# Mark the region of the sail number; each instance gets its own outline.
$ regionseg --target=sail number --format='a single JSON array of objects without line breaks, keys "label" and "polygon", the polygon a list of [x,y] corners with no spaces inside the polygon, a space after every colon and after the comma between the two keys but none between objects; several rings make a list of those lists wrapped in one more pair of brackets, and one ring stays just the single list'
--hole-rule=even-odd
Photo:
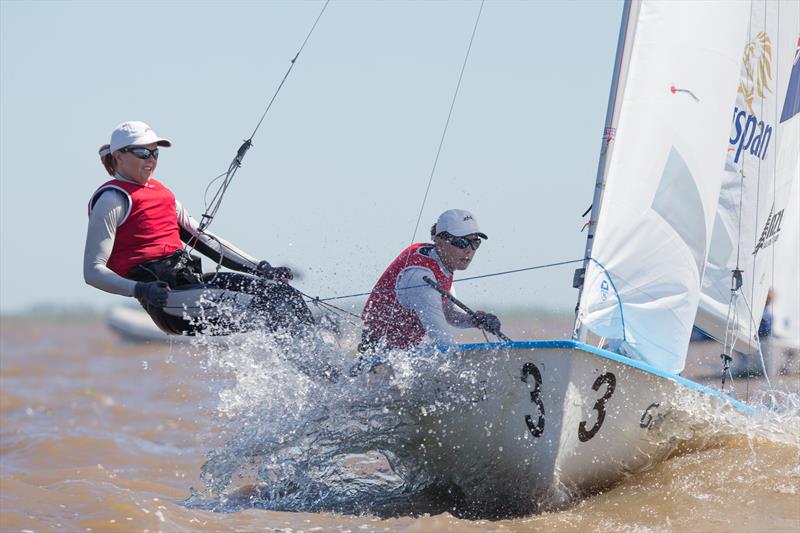
[{"label": "sail number", "polygon": [[590,429],[586,429],[587,421],[580,422],[578,432],[578,437],[581,442],[586,442],[595,436],[603,424],[605,417],[605,404],[610,399],[614,392],[616,385],[616,378],[612,372],[607,372],[598,376],[592,387],[595,392],[605,383],[607,386],[605,394],[595,402],[593,409],[597,412],[597,419],[594,424]]},{"label": "sail number", "polygon": [[[534,422],[534,416],[526,414],[524,418],[527,427],[533,437],[539,437],[543,434],[545,425],[545,408],[541,397],[542,383],[542,373],[535,363],[525,363],[522,368],[521,375],[521,380],[528,385],[533,385],[530,395],[531,402],[535,405],[538,413]],[[614,393],[616,385],[616,376],[610,372],[605,372],[598,377],[593,384],[592,389],[597,392],[602,386],[606,385],[605,393],[594,404],[593,408],[597,413],[597,418],[593,426],[587,430],[587,421],[580,421],[578,428],[578,437],[581,442],[586,442],[594,437],[602,426],[606,416],[605,405]]]},{"label": "sail number", "polygon": [[534,381],[533,388],[530,392],[531,402],[538,407],[538,417],[535,424],[531,415],[525,415],[525,421],[529,431],[535,437],[541,436],[544,430],[545,420],[544,416],[545,412],[544,406],[540,396],[542,381],[542,376],[538,367],[532,363],[525,363],[522,368],[521,380],[527,384],[532,376]]}]

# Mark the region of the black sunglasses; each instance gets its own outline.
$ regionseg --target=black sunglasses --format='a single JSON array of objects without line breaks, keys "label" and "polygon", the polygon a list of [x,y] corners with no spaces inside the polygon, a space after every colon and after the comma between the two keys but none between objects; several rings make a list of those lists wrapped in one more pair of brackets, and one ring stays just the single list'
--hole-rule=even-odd
[{"label": "black sunglasses", "polygon": [[465,249],[470,246],[473,250],[477,250],[480,246],[482,242],[481,239],[476,237],[472,238],[462,237],[458,237],[447,234],[443,236],[450,244],[457,248],[461,249]]},{"label": "black sunglasses", "polygon": [[153,150],[143,147],[127,147],[120,149],[120,152],[129,153],[138,158],[143,160],[147,160],[151,157],[158,160],[159,152],[159,148],[151,149]]}]

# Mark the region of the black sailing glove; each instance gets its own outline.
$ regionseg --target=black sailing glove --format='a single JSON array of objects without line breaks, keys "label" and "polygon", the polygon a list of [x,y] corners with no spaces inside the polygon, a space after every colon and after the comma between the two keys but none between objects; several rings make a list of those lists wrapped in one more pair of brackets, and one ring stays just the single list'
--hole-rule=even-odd
[{"label": "black sailing glove", "polygon": [[162,281],[154,281],[152,282],[140,282],[136,283],[134,292],[137,299],[143,302],[156,307],[166,307],[169,290],[167,283]]},{"label": "black sailing glove", "polygon": [[290,268],[286,267],[272,267],[269,262],[264,260],[258,263],[257,270],[259,275],[267,279],[277,281],[281,283],[286,283],[293,278],[293,274]]},{"label": "black sailing glove", "polygon": [[474,327],[496,334],[501,331],[501,323],[497,316],[493,314],[481,311],[477,311],[472,319]]}]

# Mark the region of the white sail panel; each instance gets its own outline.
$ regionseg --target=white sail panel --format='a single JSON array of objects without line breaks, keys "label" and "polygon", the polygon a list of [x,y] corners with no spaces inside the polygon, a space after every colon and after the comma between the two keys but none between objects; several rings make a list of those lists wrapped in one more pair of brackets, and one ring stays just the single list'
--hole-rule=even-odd
[{"label": "white sail panel", "polygon": [[773,310],[773,335],[778,338],[795,347],[800,349],[800,182],[796,182],[786,206],[786,212],[784,224],[781,231],[785,232],[775,246],[776,250],[775,274],[773,287],[774,291]]},{"label": "white sail panel", "polygon": [[596,334],[614,339],[622,339],[645,361],[666,371],[681,371],[696,310],[721,179],[731,107],[735,99],[741,44],[746,33],[750,5],[737,1],[681,2],[641,1],[633,43],[629,43],[631,56],[621,104],[613,153],[610,157],[591,261],[587,268],[578,319]]},{"label": "white sail panel", "polygon": [[[734,348],[739,352],[752,353],[758,349],[757,331],[769,289],[773,283],[773,273],[781,259],[776,257],[775,245],[785,238],[787,201],[793,184],[800,176],[800,68],[797,61],[800,35],[800,3],[795,0],[773,1],[756,0],[751,3],[750,23],[741,61],[739,86],[728,141],[728,154],[696,321],[698,328],[724,343],[727,327],[731,332],[729,340],[735,338]],[[742,270],[742,288],[732,299],[731,286],[732,270]]]}]

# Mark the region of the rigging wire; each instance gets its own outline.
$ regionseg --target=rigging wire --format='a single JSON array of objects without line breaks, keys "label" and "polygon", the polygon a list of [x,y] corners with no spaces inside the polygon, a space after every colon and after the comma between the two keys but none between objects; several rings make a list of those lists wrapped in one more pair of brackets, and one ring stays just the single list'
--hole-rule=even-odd
[{"label": "rigging wire", "polygon": [[[484,6],[486,0],[482,0],[473,27],[469,42],[461,68],[456,86],[451,101],[448,113],[431,170],[422,203],[420,207],[411,240],[411,245],[415,241],[420,222],[436,170],[453,112],[461,86],[464,74],[470,55],[481,16]],[[302,293],[307,298],[316,305],[329,307],[360,319],[359,316],[325,302],[332,300],[351,298],[370,295],[373,291],[322,299],[318,297],[311,297]],[[480,277],[487,277],[492,275],[487,275],[464,279],[456,281],[466,281],[470,279],[476,279]],[[412,289],[417,287],[406,287],[404,290]],[[500,275],[504,273],[492,274],[495,275]],[[520,271],[530,269],[520,269]]]},{"label": "rigging wire", "polygon": [[[725,359],[732,355],[737,334],[741,328],[739,322],[739,299],[745,304],[750,319],[748,323],[748,349],[752,346],[751,342],[754,337],[760,358],[761,368],[771,392],[772,390],[758,335],[758,324],[746,296],[741,288],[742,283],[740,266],[743,216],[743,199],[745,192],[745,175],[744,168],[749,155],[746,150],[742,155],[742,160],[740,169],[738,219],[736,239],[736,266],[732,273],[732,283],[723,351],[724,370],[727,369]],[[755,209],[754,218],[757,222],[759,217],[762,175],[762,158],[757,158],[755,173]],[[766,179],[772,179],[772,199],[774,208],[777,192],[776,181],[777,159],[773,158],[771,173],[766,169],[767,174]],[[756,257],[753,256],[751,265],[752,271],[749,285],[750,299],[754,300],[757,287],[756,274]],[[759,112],[763,117],[765,113],[765,99],[761,97]],[[753,236],[756,242],[752,245],[757,246],[763,236],[757,233]],[[772,275],[770,279],[774,279],[774,248],[773,250]],[[752,14],[748,31],[748,35],[752,35]],[[738,285],[735,290],[733,286],[736,279],[738,275]],[[776,108],[774,112],[777,117],[777,99],[774,103]],[[749,380],[747,386],[747,395],[749,398]]]},{"label": "rigging wire", "polygon": [[[742,271],[740,267],[743,202],[745,173],[744,172],[744,163],[747,157],[745,152],[742,159],[741,167],[738,172],[740,177],[739,192],[738,220],[736,238],[736,266],[731,272],[731,292],[728,306],[725,329],[723,340],[723,351],[720,356],[723,365],[721,383],[722,391],[725,386],[726,374],[729,374],[733,387],[733,375],[730,367],[738,330],[738,298],[742,283]],[[752,12],[748,22],[748,36],[752,32]]]},{"label": "rigging wire", "polygon": [[[775,400],[774,397],[774,391],[766,368],[763,354],[760,340],[756,334],[756,341],[761,364],[764,375],[765,380],[768,386],[770,393],[770,398],[774,405]],[[742,298],[747,308],[750,315],[751,328],[755,325],[753,318],[751,309],[749,303],[743,294]]]},{"label": "rigging wire", "polygon": [[[528,271],[582,262],[584,258],[558,262],[539,265],[517,269],[457,279],[453,280],[453,283],[468,281],[485,278],[499,276]],[[346,299],[372,295],[375,291],[364,292],[324,298],[312,297],[306,295],[311,301],[320,302],[327,302],[337,300]],[[408,290],[428,286],[424,284],[398,289],[401,290]]]},{"label": "rigging wire", "polygon": [[482,0],[475,22],[455,90],[453,95],[445,124],[440,140],[423,199],[418,215],[411,239],[411,245],[415,242],[416,236],[424,209],[431,186],[446,135],[460,88],[465,70],[470,54],[484,5],[485,0]]},{"label": "rigging wire", "polygon": [[[378,291],[374,291],[346,295],[323,298],[311,296],[301,291],[296,289],[309,302],[317,306],[332,312],[342,315],[348,315],[361,321],[361,316],[329,303],[330,301],[335,300],[346,299],[370,295]],[[583,259],[571,260],[539,265],[517,269],[475,276],[454,280],[454,283],[504,275],[571,264],[582,262]],[[426,283],[414,286],[391,290],[409,290],[427,286]],[[359,325],[348,319],[348,322],[356,326]]]},{"label": "rigging wire", "polygon": [[[362,318],[358,315],[334,305],[326,302],[325,299],[321,299],[318,297],[313,297],[305,293],[294,287],[293,287],[296,291],[304,297],[308,299],[308,301],[319,307],[321,307],[330,311],[338,312],[340,314],[345,314],[354,317],[359,320]],[[358,324],[352,323],[356,326]]]},{"label": "rigging wire", "polygon": [[256,126],[248,139],[244,140],[230,164],[227,171],[214,178],[206,189],[206,193],[213,183],[224,177],[222,182],[210,202],[206,202],[206,212],[202,215],[198,231],[202,232],[210,225],[219,209],[225,194],[237,171],[241,167],[243,159],[247,152],[253,145],[252,141],[254,137],[272,106],[285,83],[297,60],[310,38],[331,0],[326,0],[307,35],[297,52],[291,60],[289,66]]},{"label": "rigging wire", "polygon": [[[769,390],[771,406],[775,405],[774,389],[769,378],[769,373],[765,363],[759,332],[760,328],[747,297],[743,290],[739,296],[747,309],[748,323],[748,350],[752,346],[751,341],[755,340],[757,351],[762,372]],[[755,209],[754,218],[758,222],[761,204],[762,164],[762,159],[758,156],[756,160]],[[768,188],[771,180],[773,209],[775,204],[777,190],[776,183],[776,171],[777,159],[773,158],[772,163],[773,167],[770,174],[769,167],[765,169]],[[757,285],[755,273],[757,256],[752,257],[752,272],[749,286],[750,300],[754,301]],[[766,115],[765,98],[761,97],[759,111],[762,117]],[[757,246],[762,236],[755,232],[753,246]],[[742,213],[740,208],[739,219],[739,231],[738,240],[741,241],[741,225]],[[743,172],[740,193],[740,203],[744,192],[744,175]],[[778,103],[776,98],[774,102],[775,109],[773,110],[774,116],[778,116]],[[747,158],[746,152],[742,161],[742,169]],[[737,247],[737,271],[738,269],[739,251]],[[747,395],[749,398],[749,379],[747,385]],[[764,20],[766,20],[766,5],[764,7]],[[773,274],[774,272],[774,260],[773,262]],[[738,329],[738,323],[734,326]],[[773,212],[771,208],[770,217]],[[767,224],[769,227],[769,217]]]}]

